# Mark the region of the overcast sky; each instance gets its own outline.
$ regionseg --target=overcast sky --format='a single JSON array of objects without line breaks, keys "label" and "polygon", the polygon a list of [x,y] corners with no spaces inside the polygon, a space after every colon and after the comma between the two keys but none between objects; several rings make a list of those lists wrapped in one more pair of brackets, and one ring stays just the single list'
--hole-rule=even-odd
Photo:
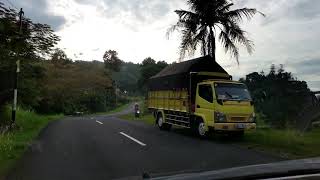
[{"label": "overcast sky", "polygon": [[[178,9],[188,9],[184,0],[53,0],[9,0],[17,7],[23,7],[26,15],[37,22],[50,24],[61,38],[60,48],[64,49],[70,58],[89,60],[102,60],[102,56],[105,50],[110,49],[117,50],[121,59],[125,61],[140,62],[145,58],[149,56],[157,60],[164,60],[168,62],[178,61],[179,55],[179,33],[174,33],[168,40],[165,35],[168,28],[177,21],[177,17],[173,10]],[[270,0],[266,1],[256,0],[234,0],[235,7],[247,7],[256,8],[266,14],[265,18],[257,16],[249,22],[245,22],[241,25],[248,33],[255,44],[255,52],[250,56],[245,51],[241,51],[240,66],[236,64],[235,60],[224,54],[223,50],[218,47],[217,52],[217,60],[236,79],[254,71],[268,71],[271,64],[283,64],[287,71],[291,71],[298,79],[307,81],[309,86],[312,90],[320,90],[320,49],[318,44],[320,40],[320,0]],[[200,56],[196,53],[195,57]]]}]

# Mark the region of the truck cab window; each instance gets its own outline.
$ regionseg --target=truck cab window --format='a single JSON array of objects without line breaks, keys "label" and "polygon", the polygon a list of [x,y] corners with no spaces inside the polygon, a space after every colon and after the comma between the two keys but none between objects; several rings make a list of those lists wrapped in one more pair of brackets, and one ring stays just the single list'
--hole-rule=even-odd
[{"label": "truck cab window", "polygon": [[207,101],[211,103],[213,102],[213,93],[211,85],[199,85],[199,96]]}]

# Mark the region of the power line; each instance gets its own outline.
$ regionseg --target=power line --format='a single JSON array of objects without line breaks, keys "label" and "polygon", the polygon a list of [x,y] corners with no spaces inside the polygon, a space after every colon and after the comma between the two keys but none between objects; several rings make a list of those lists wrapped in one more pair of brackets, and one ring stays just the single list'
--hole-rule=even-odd
[{"label": "power line", "polygon": [[8,0],[6,0],[11,6],[17,10],[19,9],[12,3]]}]

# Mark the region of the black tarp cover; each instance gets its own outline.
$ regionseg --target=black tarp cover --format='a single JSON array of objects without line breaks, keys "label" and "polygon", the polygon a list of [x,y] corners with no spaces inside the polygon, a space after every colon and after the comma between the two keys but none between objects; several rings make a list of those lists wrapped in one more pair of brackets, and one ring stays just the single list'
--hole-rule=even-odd
[{"label": "black tarp cover", "polygon": [[196,75],[197,72],[209,72],[222,73],[226,75],[225,79],[230,79],[231,77],[218,63],[214,61],[212,57],[208,56],[204,56],[202,57],[186,61],[179,63],[175,63],[170,65],[165,68],[160,72],[154,76],[149,79],[148,84],[150,90],[160,90],[183,89],[190,89],[190,72],[195,72],[196,76],[192,75],[192,84],[193,84],[206,79],[213,79],[215,78],[220,79],[224,77],[204,76]]}]

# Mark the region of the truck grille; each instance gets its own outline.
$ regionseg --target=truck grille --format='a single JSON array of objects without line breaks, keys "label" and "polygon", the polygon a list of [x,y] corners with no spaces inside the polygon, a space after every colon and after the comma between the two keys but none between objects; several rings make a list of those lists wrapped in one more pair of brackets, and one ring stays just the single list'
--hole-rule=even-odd
[{"label": "truck grille", "polygon": [[246,121],[247,118],[245,117],[231,117],[230,120],[233,121]]}]

